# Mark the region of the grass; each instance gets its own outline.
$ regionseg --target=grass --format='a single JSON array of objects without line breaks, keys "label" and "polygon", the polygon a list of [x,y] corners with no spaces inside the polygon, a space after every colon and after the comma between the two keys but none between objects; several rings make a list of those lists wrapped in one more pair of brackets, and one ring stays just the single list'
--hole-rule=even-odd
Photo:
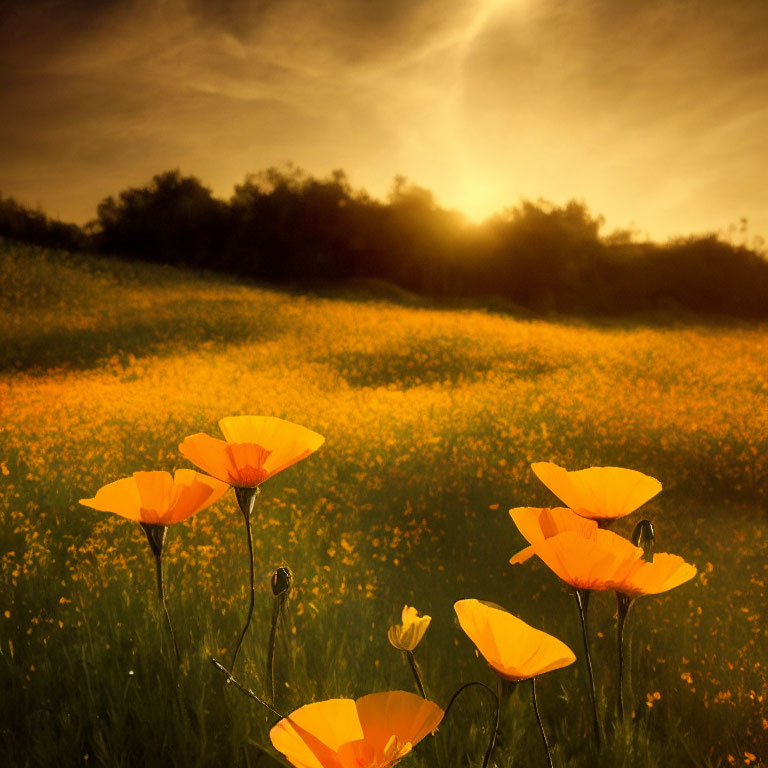
[{"label": "grass", "polygon": [[[264,413],[291,419],[327,436],[321,450],[263,485],[254,523],[259,592],[254,623],[242,649],[238,677],[261,692],[272,603],[267,581],[275,566],[290,564],[296,578],[277,651],[278,707],[285,712],[313,700],[393,689],[415,690],[406,660],[387,643],[387,631],[406,602],[434,618],[417,654],[431,698],[444,706],[460,683],[494,680],[456,623],[451,605],[464,596],[492,600],[572,646],[579,662],[542,678],[536,688],[557,767],[758,765],[768,760],[768,661],[766,536],[768,532],[768,329],[763,326],[630,327],[513,317],[477,309],[449,310],[282,292],[199,273],[58,254],[0,243],[0,569],[0,766],[270,766],[276,758],[267,738],[274,719],[224,681],[208,660],[231,653],[247,606],[247,560],[242,521],[230,492],[212,508],[169,530],[166,554],[169,606],[185,661],[176,671],[156,598],[152,558],[139,527],[77,504],[104,484],[137,470],[187,467],[176,446],[197,430],[217,434],[217,420],[227,414]],[[555,503],[528,467],[536,460],[553,460],[571,469],[600,464],[632,467],[661,479],[663,493],[614,529],[627,536],[641,515],[655,520],[658,550],[678,553],[699,567],[697,579],[665,595],[638,600],[627,625],[633,693],[626,706],[635,717],[622,728],[615,721],[615,607],[612,596],[597,594],[590,605],[592,647],[607,744],[598,754],[588,740],[590,721],[575,600],[542,564],[508,565],[523,543],[507,513],[509,507]],[[477,688],[464,693],[436,737],[420,743],[403,766],[479,766],[489,738],[490,705]],[[546,765],[526,687],[506,702],[495,766]]]}]

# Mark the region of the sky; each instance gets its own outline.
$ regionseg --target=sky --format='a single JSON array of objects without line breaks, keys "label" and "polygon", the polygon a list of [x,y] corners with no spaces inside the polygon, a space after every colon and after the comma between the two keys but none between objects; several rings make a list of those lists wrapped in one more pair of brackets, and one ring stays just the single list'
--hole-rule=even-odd
[{"label": "sky", "polygon": [[606,218],[605,233],[624,228],[655,239],[721,231],[750,244],[756,235],[768,239],[768,2],[762,0],[8,0],[0,2],[0,192],[61,219],[81,223],[94,218],[99,201],[171,168],[199,178],[218,196],[227,199],[248,174],[290,162],[321,179],[341,167],[354,187],[384,199],[398,173],[433,191],[439,204],[478,220],[526,199],[544,198],[559,205],[575,198]]}]

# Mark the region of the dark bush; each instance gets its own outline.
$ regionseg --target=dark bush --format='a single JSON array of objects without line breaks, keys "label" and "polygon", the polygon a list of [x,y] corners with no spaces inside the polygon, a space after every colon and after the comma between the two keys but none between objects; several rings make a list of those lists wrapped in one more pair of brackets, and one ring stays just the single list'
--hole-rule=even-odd
[{"label": "dark bush", "polygon": [[319,180],[290,165],[285,169],[272,168],[247,177],[227,202],[216,199],[198,179],[172,171],[156,175],[147,186],[128,189],[101,202],[86,235],[79,227],[49,220],[44,214],[27,210],[9,198],[0,198],[0,235],[64,249],[79,249],[89,245],[98,251],[157,262],[204,267],[277,283],[313,283],[365,278],[383,279],[423,295],[455,298],[500,296],[530,310],[585,315],[621,315],[674,310],[709,316],[729,316],[756,319],[768,317],[768,262],[763,255],[708,234],[663,244],[635,242],[629,232],[601,237],[602,217],[592,215],[584,203],[572,201],[561,207],[544,201],[524,201],[479,225],[470,224],[461,214],[439,207],[430,191],[397,176],[385,203],[353,189],[345,173],[339,170]]}]

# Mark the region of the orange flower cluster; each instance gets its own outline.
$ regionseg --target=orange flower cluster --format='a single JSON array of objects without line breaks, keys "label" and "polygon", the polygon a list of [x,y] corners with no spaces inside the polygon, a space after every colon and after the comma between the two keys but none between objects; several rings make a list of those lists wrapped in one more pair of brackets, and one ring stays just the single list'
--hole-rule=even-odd
[{"label": "orange flower cluster", "polygon": [[[566,468],[612,462],[674,479],[678,496],[667,504],[666,549],[700,565],[700,575],[681,593],[650,595],[632,619],[654,638],[654,657],[646,660],[658,678],[664,706],[679,713],[686,736],[709,734],[712,761],[723,760],[728,733],[738,730],[753,753],[768,730],[765,715],[768,667],[764,662],[766,600],[765,521],[753,513],[766,505],[768,463],[765,364],[766,328],[734,326],[636,327],[560,323],[468,309],[460,313],[303,296],[155,271],[139,285],[124,278],[140,268],[135,264],[75,271],[55,253],[48,258],[53,290],[40,302],[41,266],[11,263],[3,273],[6,336],[35,350],[55,336],[82,358],[68,363],[66,346],[38,373],[7,367],[0,381],[0,406],[5,422],[0,469],[3,533],[0,575],[9,592],[6,641],[47,644],[51,663],[80,636],[59,633],[81,631],[87,599],[135,611],[143,551],[127,541],[118,515],[85,515],[69,509],[69,500],[91,495],[107,479],[126,477],[136,468],[176,469],[179,443],[187,433],[212,430],[224,406],[231,413],[270,412],[313,426],[335,444],[329,462],[304,462],[301,486],[262,484],[263,504],[253,523],[256,560],[304,561],[294,586],[295,610],[287,628],[300,633],[315,615],[322,630],[332,632],[331,607],[349,599],[349,614],[368,619],[373,595],[399,610],[418,596],[400,593],[403,578],[428,574],[438,596],[457,588],[450,564],[462,564],[467,585],[487,577],[503,546],[503,519],[483,520],[512,486],[523,494],[510,505],[569,506],[572,502],[538,499],[530,461],[550,457]],[[244,593],[221,586],[232,583],[232,557],[241,532],[221,502],[188,519],[183,536],[169,538],[166,549],[188,576],[173,594],[180,605],[207,594],[211,602],[187,607],[198,623],[212,611],[231,615]],[[544,610],[547,590],[526,591],[526,618]],[[375,672],[379,690],[394,687],[383,664]],[[685,636],[668,633],[672,609],[685,627]],[[313,681],[297,675],[292,692],[315,690]],[[718,709],[732,710],[728,727],[719,729]],[[681,671],[691,672],[696,686],[678,685]],[[313,652],[308,643],[294,647],[298,660]],[[345,663],[340,663],[337,678],[353,684]],[[213,651],[230,645],[217,629]],[[592,643],[604,653],[608,637]],[[63,601],[50,612],[47,597]],[[466,533],[490,531],[485,540]]]},{"label": "orange flower cluster", "polygon": [[102,511],[108,511],[138,522],[154,525],[165,525],[180,522],[217,501],[229,487],[254,487],[317,450],[324,441],[323,437],[303,427],[275,417],[240,416],[223,418],[219,423],[227,441],[218,440],[201,433],[188,437],[180,446],[181,453],[209,474],[204,475],[189,469],[178,469],[174,476],[162,471],[136,472],[132,477],[119,480],[102,487],[93,499],[80,499],[81,504]]},{"label": "orange flower cluster", "polygon": [[[102,487],[94,498],[81,500],[82,504],[101,511],[109,511],[147,526],[163,527],[183,520],[218,500],[230,486],[240,489],[252,489],[317,450],[324,441],[322,436],[303,427],[275,417],[257,416],[226,417],[219,422],[225,441],[200,433],[187,437],[179,446],[182,454],[211,476],[186,469],[177,470],[173,478],[166,472],[140,472]],[[271,743],[297,768],[362,768],[387,768],[394,765],[428,734],[436,729],[444,714],[441,708],[424,698],[400,691],[370,694],[357,700],[334,699],[303,706],[274,726],[270,732]],[[429,625],[430,617],[417,618],[416,610],[406,606],[403,611],[403,626],[392,628],[391,637],[395,646],[413,650]],[[161,541],[155,553],[160,557]]]},{"label": "orange flower cluster", "polygon": [[644,559],[644,550],[618,535],[598,526],[629,514],[660,491],[662,485],[656,480],[633,470],[614,467],[594,467],[572,473],[550,463],[532,464],[533,471],[559,498],[569,504],[570,508],[513,508],[509,514],[530,546],[511,557],[511,564],[520,564],[535,554],[564,581],[577,589],[612,590],[631,597],[660,593],[680,585],[696,575],[697,569],[677,555],[657,553],[651,561]]}]

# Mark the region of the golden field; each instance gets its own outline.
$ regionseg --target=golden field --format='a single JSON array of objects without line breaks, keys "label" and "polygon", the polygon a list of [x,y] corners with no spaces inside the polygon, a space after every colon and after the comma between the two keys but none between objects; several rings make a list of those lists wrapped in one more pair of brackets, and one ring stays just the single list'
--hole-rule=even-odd
[{"label": "golden field", "polygon": [[[457,624],[451,606],[462,597],[489,599],[567,642],[581,658],[578,618],[572,599],[540,562],[511,567],[507,561],[523,544],[507,509],[558,503],[529,470],[532,461],[553,461],[572,470],[597,464],[630,467],[659,478],[665,490],[614,530],[627,536],[641,516],[655,521],[658,550],[678,553],[698,567],[697,578],[673,591],[638,601],[629,620],[634,720],[624,728],[614,727],[615,606],[607,594],[594,597],[591,639],[609,746],[598,756],[585,745],[590,713],[579,662],[541,681],[540,704],[558,765],[694,766],[759,765],[768,759],[768,328],[761,326],[656,325],[579,322],[366,298],[361,287],[329,297],[241,284],[215,276],[85,257],[65,257],[6,243],[0,247],[0,367],[0,585],[0,684],[8,693],[0,707],[0,762],[5,765],[267,765],[269,717],[222,681],[206,660],[231,651],[246,609],[247,567],[242,521],[231,494],[169,531],[167,562],[169,606],[184,651],[183,680],[175,679],[156,604],[151,558],[140,530],[125,520],[82,507],[77,501],[132,471],[188,466],[177,445],[195,431],[216,435],[221,416],[248,413],[274,415],[305,425],[327,438],[319,451],[262,486],[253,541],[263,593],[242,652],[244,681],[259,689],[271,604],[267,579],[276,565],[289,564],[296,576],[277,659],[283,712],[315,699],[414,687],[407,666],[386,639],[404,603],[434,617],[418,654],[432,699],[444,704],[461,682],[492,677]],[[488,707],[479,695],[467,700],[435,737],[402,762],[411,765],[480,765],[489,725]],[[494,761],[499,766],[544,764],[528,703],[512,699]]]}]

